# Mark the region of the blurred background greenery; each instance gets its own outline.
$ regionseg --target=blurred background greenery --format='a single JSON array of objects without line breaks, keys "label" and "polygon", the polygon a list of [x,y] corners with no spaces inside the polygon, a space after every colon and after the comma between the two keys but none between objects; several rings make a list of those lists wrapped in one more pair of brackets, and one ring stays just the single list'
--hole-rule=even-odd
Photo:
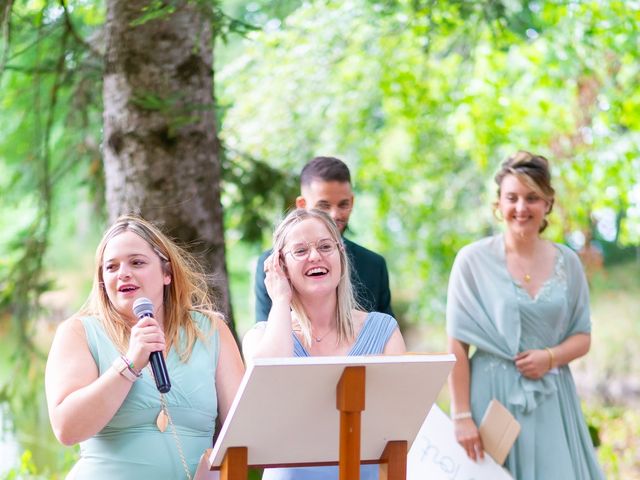
[{"label": "blurred background greenery", "polygon": [[[257,255],[269,245],[270,230],[297,193],[297,172],[310,157],[322,154],[342,157],[352,169],[357,200],[348,236],[386,256],[391,276],[393,305],[411,350],[444,351],[444,309],[448,273],[456,251],[463,245],[499,228],[491,214],[492,176],[502,158],[520,148],[550,157],[558,196],[547,236],[579,250],[589,275],[592,294],[593,340],[591,353],[573,366],[576,380],[607,478],[640,479],[640,319],[640,73],[639,50],[640,1],[414,0],[273,1],[225,0],[214,4],[217,38],[215,47],[216,111],[223,150],[223,196],[227,257],[235,321],[239,335],[253,324],[253,271]],[[63,1],[0,1],[2,42],[0,53],[0,451],[0,478],[62,478],[77,456],[77,448],[62,448],[51,435],[43,397],[43,365],[55,325],[80,307],[90,288],[93,251],[106,222],[101,144],[101,61],[91,51],[101,51],[105,6],[101,0]],[[65,37],[63,26],[69,18],[73,23],[76,40]],[[438,401],[446,408],[446,390]]]}]

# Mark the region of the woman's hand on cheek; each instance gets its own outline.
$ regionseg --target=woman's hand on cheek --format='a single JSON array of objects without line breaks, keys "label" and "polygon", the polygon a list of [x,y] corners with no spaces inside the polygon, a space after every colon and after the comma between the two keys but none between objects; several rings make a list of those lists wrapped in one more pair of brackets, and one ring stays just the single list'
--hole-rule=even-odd
[{"label": "woman's hand on cheek", "polygon": [[274,252],[266,259],[264,264],[265,276],[265,285],[268,293],[273,302],[277,300],[283,300],[287,302],[291,302],[292,292],[291,285],[288,276],[283,267],[284,263],[284,260],[281,261],[279,252]]}]

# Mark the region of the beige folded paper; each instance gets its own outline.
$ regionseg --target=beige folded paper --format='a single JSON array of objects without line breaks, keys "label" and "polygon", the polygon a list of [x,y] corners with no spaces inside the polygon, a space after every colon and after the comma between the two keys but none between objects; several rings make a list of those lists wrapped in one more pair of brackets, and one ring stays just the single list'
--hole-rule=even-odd
[{"label": "beige folded paper", "polygon": [[520,424],[507,409],[506,407],[497,400],[493,399],[489,404],[480,425],[479,430],[485,451],[499,464],[503,464],[520,431]]}]

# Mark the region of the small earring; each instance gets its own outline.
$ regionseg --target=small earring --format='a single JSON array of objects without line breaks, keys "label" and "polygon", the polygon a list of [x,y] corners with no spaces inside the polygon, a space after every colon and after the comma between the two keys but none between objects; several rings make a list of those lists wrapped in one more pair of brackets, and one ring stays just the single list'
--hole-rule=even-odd
[{"label": "small earring", "polygon": [[494,208],[493,211],[493,215],[498,221],[502,222],[504,219],[504,218],[501,211],[497,208]]}]

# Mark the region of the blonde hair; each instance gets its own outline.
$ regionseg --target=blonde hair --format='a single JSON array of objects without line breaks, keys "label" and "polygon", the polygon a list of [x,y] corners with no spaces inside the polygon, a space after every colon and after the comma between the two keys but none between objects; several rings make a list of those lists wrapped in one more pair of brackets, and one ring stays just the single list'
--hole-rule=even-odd
[{"label": "blonde hair", "polygon": [[[337,299],[336,306],[336,315],[337,341],[340,343],[354,338],[353,310],[359,308],[354,296],[350,275],[350,269],[349,260],[343,245],[341,235],[335,223],[325,212],[315,209],[297,209],[290,212],[276,228],[273,237],[273,251],[281,253],[289,233],[293,227],[306,220],[313,219],[320,221],[327,229],[332,240],[336,242],[340,257],[341,275],[336,290]],[[312,335],[310,319],[302,304],[297,290],[292,286],[292,296],[291,307],[298,319],[304,340],[308,347],[312,344]]]},{"label": "blonde hair", "polygon": [[[96,250],[94,278],[92,289],[88,299],[78,314],[94,316],[100,319],[107,334],[122,354],[127,350],[131,326],[110,301],[104,285],[103,270],[104,252],[108,242],[118,235],[128,231],[134,233],[147,242],[160,260],[163,273],[171,276],[171,282],[164,287],[163,298],[164,321],[163,325],[168,352],[174,345],[182,363],[186,362],[190,356],[196,339],[205,340],[204,334],[190,316],[192,311],[200,312],[215,325],[216,319],[224,318],[215,309],[208,292],[206,277],[201,268],[192,256],[161,232],[156,226],[140,217],[132,215],[123,215],[106,231]],[[184,336],[180,339],[181,328]]]},{"label": "blonde hair", "polygon": [[[501,193],[501,185],[504,178],[508,175],[513,175],[533,190],[545,200],[549,203],[548,215],[553,209],[555,191],[551,185],[551,175],[548,161],[544,156],[538,155],[525,151],[518,151],[503,162],[500,169],[496,174],[494,178],[497,185],[497,196],[499,201]],[[548,227],[548,222],[545,217],[539,229],[540,234]],[[493,205],[496,210],[498,206],[498,200]]]}]

